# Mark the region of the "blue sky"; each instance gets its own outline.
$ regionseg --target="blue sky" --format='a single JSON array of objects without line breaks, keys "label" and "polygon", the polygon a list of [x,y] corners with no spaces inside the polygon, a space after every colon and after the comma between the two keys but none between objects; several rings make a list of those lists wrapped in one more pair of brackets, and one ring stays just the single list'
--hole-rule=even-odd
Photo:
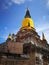
[{"label": "blue sky", "polygon": [[0,0],[0,43],[5,41],[6,40],[9,33],[15,33],[15,35],[20,28],[22,23],[22,21],[25,15],[26,9],[28,7],[29,7],[31,16],[34,22],[36,30],[40,36],[42,36],[42,32],[44,32],[46,38],[49,44],[49,0]]}]

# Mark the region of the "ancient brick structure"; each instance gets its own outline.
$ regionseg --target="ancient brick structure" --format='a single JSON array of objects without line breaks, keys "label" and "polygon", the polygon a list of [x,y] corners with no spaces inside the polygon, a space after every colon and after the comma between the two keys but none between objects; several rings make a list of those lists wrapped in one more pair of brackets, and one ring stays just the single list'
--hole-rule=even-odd
[{"label": "ancient brick structure", "polygon": [[27,9],[25,17],[22,23],[22,25],[20,29],[16,35],[12,34],[12,36],[10,33],[7,39],[4,43],[0,44],[0,65],[49,65],[49,44],[48,44],[43,32],[42,36],[42,40],[41,41],[40,37],[36,31],[36,29],[34,27],[34,22],[32,20],[28,9]]}]

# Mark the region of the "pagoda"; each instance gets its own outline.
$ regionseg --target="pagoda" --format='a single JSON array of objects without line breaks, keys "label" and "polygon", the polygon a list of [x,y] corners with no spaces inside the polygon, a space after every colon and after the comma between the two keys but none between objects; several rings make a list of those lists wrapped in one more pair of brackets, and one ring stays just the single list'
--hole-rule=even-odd
[{"label": "pagoda", "polygon": [[18,30],[17,34],[9,34],[8,38],[7,39],[4,43],[0,44],[0,65],[49,65],[49,45],[45,37],[44,33],[42,33],[42,39],[40,39],[40,37],[36,31],[34,24],[34,21],[32,19],[28,8],[27,7],[26,13],[22,22],[22,24],[19,31]]}]

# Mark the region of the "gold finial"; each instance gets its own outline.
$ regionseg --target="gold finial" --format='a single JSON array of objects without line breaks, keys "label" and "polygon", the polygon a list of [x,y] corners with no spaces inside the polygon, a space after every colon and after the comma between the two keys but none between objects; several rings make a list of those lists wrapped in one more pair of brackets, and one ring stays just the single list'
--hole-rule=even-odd
[{"label": "gold finial", "polygon": [[12,40],[11,39],[11,34],[9,34],[8,37],[8,39]]},{"label": "gold finial", "polygon": [[44,33],[42,33],[42,40],[46,40]]}]

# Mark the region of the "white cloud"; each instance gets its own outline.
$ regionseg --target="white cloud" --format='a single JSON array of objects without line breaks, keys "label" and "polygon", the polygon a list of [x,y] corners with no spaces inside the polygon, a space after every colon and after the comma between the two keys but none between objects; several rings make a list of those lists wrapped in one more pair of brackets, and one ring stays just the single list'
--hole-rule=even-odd
[{"label": "white cloud", "polygon": [[33,0],[3,0],[5,1],[0,1],[0,8],[5,9],[6,9],[14,3],[15,4],[22,4],[26,2],[31,2]]},{"label": "white cloud", "polygon": [[8,7],[12,5],[12,4],[11,0],[3,0],[5,1],[1,1],[0,4],[0,8],[3,9],[8,9]]},{"label": "white cloud", "polygon": [[[48,18],[49,16],[42,16],[42,20],[40,17],[40,22],[42,23],[37,23],[39,24],[41,24],[37,26],[36,29],[39,35],[42,36],[42,31],[45,35],[46,39],[48,42],[49,44],[49,23],[47,22],[49,22]],[[42,21],[43,22],[41,22],[41,21]]]},{"label": "white cloud", "polygon": [[8,5],[12,5],[12,2],[8,2]]},{"label": "white cloud", "polygon": [[33,1],[31,0],[10,0],[14,3],[17,4],[21,4],[27,1]]},{"label": "white cloud", "polygon": [[10,0],[14,3],[17,4],[21,4],[25,2],[25,0]]},{"label": "white cloud", "polygon": [[46,4],[49,9],[49,0],[46,0]]},{"label": "white cloud", "polygon": [[49,0],[47,0],[47,6],[49,6]]},{"label": "white cloud", "polygon": [[5,4],[3,4],[2,7],[2,9],[7,9],[9,7]]},{"label": "white cloud", "polygon": [[44,31],[48,29],[49,29],[49,24],[43,24],[45,25],[38,26],[37,29],[38,32]]},{"label": "white cloud", "polygon": [[39,18],[40,19],[39,22],[37,20],[38,24],[41,24],[36,27],[38,32],[43,31],[49,29],[49,25],[48,21],[49,23],[48,17],[49,19],[49,16],[45,16],[45,15]]}]

